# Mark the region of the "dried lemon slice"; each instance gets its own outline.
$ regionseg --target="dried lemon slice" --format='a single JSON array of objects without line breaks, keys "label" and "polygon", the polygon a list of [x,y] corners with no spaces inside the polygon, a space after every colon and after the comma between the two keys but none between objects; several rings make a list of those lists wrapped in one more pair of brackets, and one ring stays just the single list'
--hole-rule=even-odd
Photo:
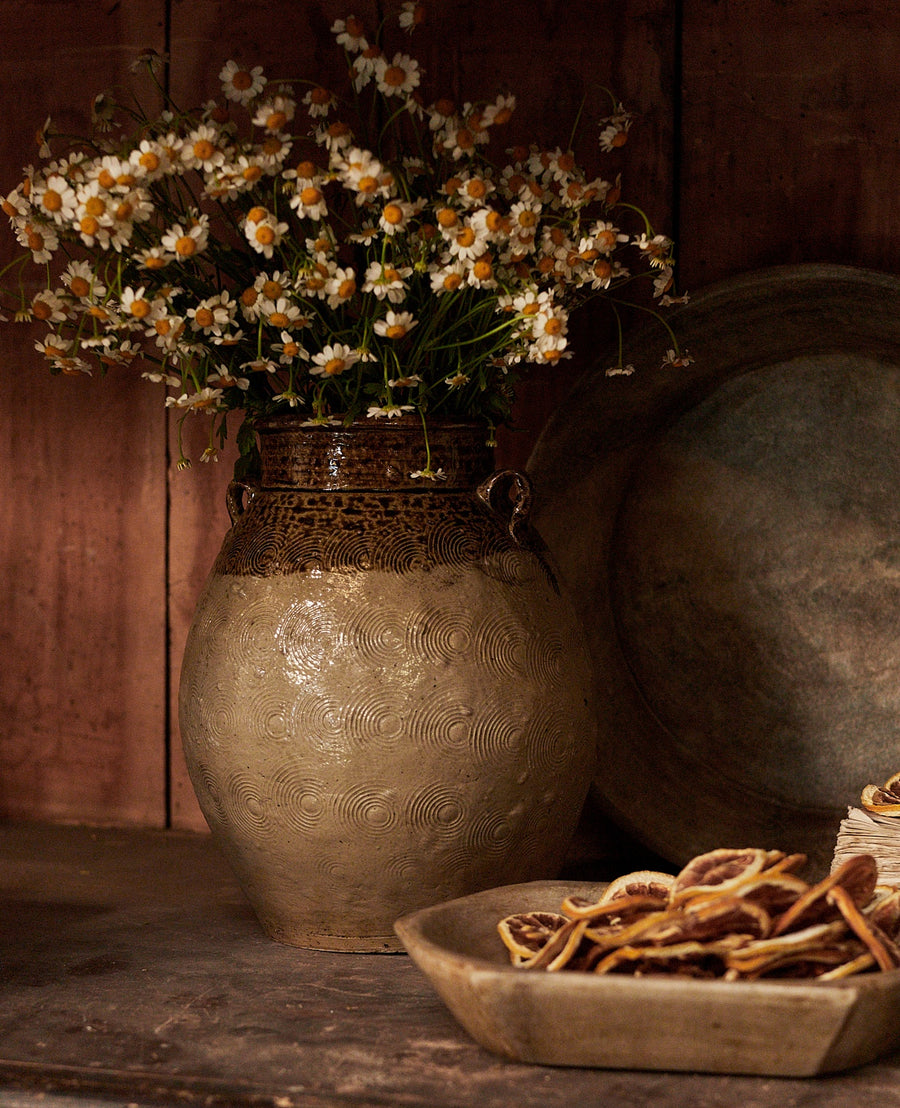
[{"label": "dried lemon slice", "polygon": [[756,848],[735,849],[719,848],[697,856],[686,865],[675,878],[670,891],[670,903],[674,906],[697,896],[728,891],[746,877],[760,872],[767,863],[768,851]]}]

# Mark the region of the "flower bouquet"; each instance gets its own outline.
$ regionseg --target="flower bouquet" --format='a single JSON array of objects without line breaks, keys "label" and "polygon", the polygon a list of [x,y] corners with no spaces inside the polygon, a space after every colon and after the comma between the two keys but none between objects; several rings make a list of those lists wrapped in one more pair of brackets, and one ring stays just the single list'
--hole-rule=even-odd
[{"label": "flower bouquet", "polygon": [[[349,66],[345,95],[305,78],[268,80],[261,69],[228,61],[220,71],[222,98],[185,112],[166,95],[160,73],[166,60],[151,52],[139,59],[164,100],[157,118],[101,96],[94,103],[94,134],[71,138],[53,134],[49,120],[42,133],[42,159],[1,202],[24,252],[5,271],[21,275],[0,302],[7,316],[47,325],[37,344],[53,373],[139,372],[165,391],[165,403],[184,418],[202,411],[212,418],[204,461],[216,458],[230,411],[246,415],[237,438],[242,455],[253,454],[255,419],[293,408],[311,425],[349,424],[355,420],[452,416],[484,421],[488,434],[509,418],[518,367],[566,359],[569,312],[590,297],[604,296],[615,310],[626,284],[648,276],[660,304],[674,300],[672,240],[655,233],[640,209],[622,199],[621,179],[587,174],[569,147],[504,146],[502,136],[516,104],[509,93],[483,104],[424,98],[420,65],[406,52],[385,50],[382,36],[351,15],[331,28]],[[612,96],[610,115],[599,124],[599,150],[611,156],[626,140],[632,117]],[[46,287],[32,297],[22,273],[29,260],[47,269]],[[410,33],[423,19],[423,4],[405,0],[399,26]],[[670,363],[686,360],[675,345],[665,356]],[[439,477],[426,462],[422,477]],[[190,465],[180,445],[179,466]]]}]

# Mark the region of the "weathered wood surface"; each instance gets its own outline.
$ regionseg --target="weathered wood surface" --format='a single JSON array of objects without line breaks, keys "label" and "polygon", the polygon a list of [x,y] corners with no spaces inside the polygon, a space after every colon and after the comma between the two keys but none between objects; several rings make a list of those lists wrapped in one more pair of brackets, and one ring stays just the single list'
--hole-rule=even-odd
[{"label": "weathered wood surface", "polygon": [[[527,0],[511,9],[497,0],[432,5],[437,34],[399,43],[418,55],[433,81],[464,97],[507,86],[519,94],[519,124],[541,138],[561,135],[584,94],[586,118],[605,110],[599,85],[608,84],[641,115],[623,160],[626,186],[645,202],[655,225],[676,233],[683,284],[688,289],[761,265],[792,261],[832,261],[896,270],[899,259],[900,111],[893,46],[900,38],[900,7],[887,0],[848,4],[815,0],[671,4],[663,0]],[[223,494],[230,463],[175,474],[158,392],[138,380],[113,390],[106,381],[51,380],[31,346],[35,336],[5,328],[0,337],[6,385],[0,394],[0,611],[0,648],[5,661],[0,686],[0,814],[191,827],[203,826],[181,763],[174,703],[182,647],[192,607],[227,525]],[[186,103],[214,94],[220,61],[230,55],[307,73],[335,63],[330,22],[346,12],[340,0],[316,4],[254,0],[150,0],[146,3],[10,0],[0,6],[0,58],[7,76],[0,91],[0,192],[5,193],[34,154],[31,135],[47,116],[81,127],[92,94],[129,76],[129,63],[143,47],[170,44],[172,91]],[[498,457],[504,464],[524,464],[547,416],[609,336],[605,321],[590,315],[573,329],[578,355],[560,372],[536,372],[522,388],[518,430],[504,434]],[[354,7],[363,18],[386,6],[367,0]],[[1,237],[0,262],[11,256],[11,242]]]},{"label": "weathered wood surface", "polygon": [[[115,380],[51,378],[33,345],[45,332],[0,327],[0,659],[0,814],[160,825],[165,818],[165,555],[166,470],[164,413],[138,373],[117,372]],[[37,160],[33,134],[50,114],[60,129],[87,127],[92,92],[127,80],[134,53],[149,44],[163,49],[163,2],[139,5],[13,2],[0,5],[0,61],[4,74],[0,95],[0,194],[20,182],[22,165]],[[14,255],[15,244],[4,223],[0,244],[0,265]]]},{"label": "weathered wood surface", "polygon": [[208,837],[189,833],[46,827],[22,824],[0,829],[0,1104],[37,1108],[56,1092],[120,1104],[259,1105],[286,1108],[429,1106],[433,1108],[539,1108],[566,1103],[628,1108],[638,1104],[660,1104],[670,1108],[716,1108],[739,1104],[752,1108],[844,1107],[883,1108],[900,1105],[900,1056],[825,1079],[778,1079],[549,1067],[509,1063],[477,1046],[457,1024],[407,955],[353,955],[306,951],[279,945],[265,938]]}]

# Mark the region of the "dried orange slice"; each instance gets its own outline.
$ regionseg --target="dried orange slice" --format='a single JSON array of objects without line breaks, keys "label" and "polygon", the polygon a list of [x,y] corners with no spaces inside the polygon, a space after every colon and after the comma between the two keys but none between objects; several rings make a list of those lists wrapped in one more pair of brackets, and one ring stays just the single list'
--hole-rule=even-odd
[{"label": "dried orange slice", "polygon": [[862,907],[871,901],[877,882],[877,864],[871,855],[862,854],[851,857],[824,879],[812,887],[779,917],[772,934],[778,935],[834,918],[838,911],[834,904],[826,898],[829,891],[838,886],[843,887],[857,906]]},{"label": "dried orange slice", "polygon": [[870,903],[864,908],[864,915],[890,938],[896,941],[900,938],[900,888],[876,887],[875,895]]},{"label": "dried orange slice", "polygon": [[670,893],[670,903],[674,906],[699,895],[728,891],[746,877],[760,872],[766,863],[768,852],[757,848],[734,849],[720,848],[697,856],[686,865],[675,878]]},{"label": "dried orange slice", "polygon": [[501,920],[497,926],[501,939],[515,960],[532,958],[567,921],[566,917],[556,913],[542,912],[531,912],[512,915]]},{"label": "dried orange slice", "polygon": [[829,902],[837,907],[847,924],[864,944],[882,970],[893,969],[900,965],[900,949],[875,925],[863,916],[847,889],[839,885],[828,891],[826,895]]},{"label": "dried orange slice", "polygon": [[900,772],[890,778],[882,786],[868,785],[863,789],[861,797],[862,807],[868,811],[881,815],[900,816]]},{"label": "dried orange slice", "polygon": [[843,920],[827,923],[819,923],[791,933],[750,942],[729,953],[726,959],[727,968],[741,975],[758,974],[766,972],[789,959],[797,960],[810,958],[814,952],[829,948],[846,939],[846,928]]},{"label": "dried orange slice", "polygon": [[552,972],[563,969],[577,951],[587,926],[587,920],[568,920],[533,957],[521,963],[522,969],[540,969]]},{"label": "dried orange slice", "polygon": [[667,896],[662,897],[647,895],[631,895],[625,894],[612,899],[601,898],[599,901],[591,903],[574,896],[566,897],[561,906],[564,914],[571,919],[586,919],[599,922],[605,920],[624,919],[649,912],[665,909],[667,905]]},{"label": "dried orange slice", "polygon": [[648,896],[666,900],[675,881],[674,875],[660,871],[640,870],[623,875],[613,880],[607,887],[600,901],[612,900],[624,895],[631,896]]}]

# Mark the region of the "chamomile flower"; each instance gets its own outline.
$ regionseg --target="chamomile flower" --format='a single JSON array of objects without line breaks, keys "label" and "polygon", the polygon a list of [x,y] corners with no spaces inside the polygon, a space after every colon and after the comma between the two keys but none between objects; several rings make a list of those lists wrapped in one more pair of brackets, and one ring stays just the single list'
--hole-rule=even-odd
[{"label": "chamomile flower", "polygon": [[180,223],[176,223],[164,233],[160,241],[161,249],[170,253],[179,260],[187,259],[203,252],[206,248],[209,238],[209,217],[204,214],[196,217],[188,227],[183,227]]},{"label": "chamomile flower", "polygon": [[342,46],[349,52],[357,52],[366,48],[368,44],[365,38],[365,28],[361,20],[352,15],[344,19],[337,19],[331,27],[331,32],[335,35],[337,44]]},{"label": "chamomile flower", "polygon": [[360,360],[360,353],[348,345],[340,343],[326,344],[322,350],[312,357],[312,364],[309,371],[312,376],[335,377],[347,371]]},{"label": "chamomile flower", "polygon": [[420,73],[418,63],[408,55],[397,52],[389,62],[384,55],[375,60],[374,76],[379,91],[386,96],[408,96],[420,84]]},{"label": "chamomile flower", "polygon": [[266,80],[262,66],[247,67],[239,65],[235,60],[229,60],[223,67],[219,74],[223,92],[228,99],[241,104],[249,104],[261,94],[266,84]]},{"label": "chamomile flower", "polygon": [[403,312],[397,313],[392,310],[388,310],[384,318],[375,321],[373,327],[374,332],[380,336],[395,341],[403,338],[419,323],[410,312]]},{"label": "chamomile flower", "polygon": [[252,120],[253,125],[274,133],[281,132],[293,120],[296,108],[296,103],[292,98],[284,94],[278,94],[258,105]]},{"label": "chamomile flower", "polygon": [[212,172],[224,163],[226,156],[225,150],[220,147],[221,137],[220,132],[210,124],[202,123],[188,134],[180,151],[181,160],[186,168]]},{"label": "chamomile flower", "polygon": [[403,0],[398,22],[400,27],[409,33],[411,33],[425,21],[426,12],[424,3],[419,0]]},{"label": "chamomile flower", "polygon": [[376,261],[370,264],[366,271],[362,292],[367,293],[372,293],[379,299],[386,299],[392,303],[400,303],[406,298],[407,292],[406,280],[412,273],[412,267],[408,266],[397,268],[389,264],[385,264]]}]

